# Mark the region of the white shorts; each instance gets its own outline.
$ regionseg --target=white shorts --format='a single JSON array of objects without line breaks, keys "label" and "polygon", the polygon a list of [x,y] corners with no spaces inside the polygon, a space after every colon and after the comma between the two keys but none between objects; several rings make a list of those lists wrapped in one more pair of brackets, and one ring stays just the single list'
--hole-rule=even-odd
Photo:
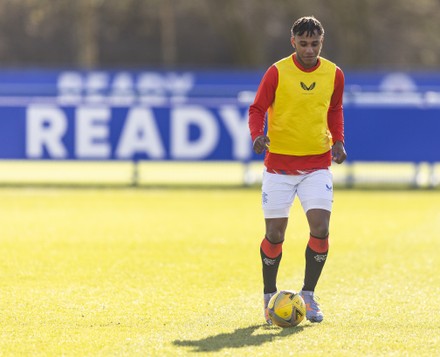
[{"label": "white shorts", "polygon": [[311,209],[323,209],[331,212],[333,200],[333,178],[330,170],[323,169],[302,175],[286,175],[269,173],[265,170],[263,174],[262,193],[262,205],[265,218],[281,218],[288,217],[292,204],[297,194],[305,213]]}]

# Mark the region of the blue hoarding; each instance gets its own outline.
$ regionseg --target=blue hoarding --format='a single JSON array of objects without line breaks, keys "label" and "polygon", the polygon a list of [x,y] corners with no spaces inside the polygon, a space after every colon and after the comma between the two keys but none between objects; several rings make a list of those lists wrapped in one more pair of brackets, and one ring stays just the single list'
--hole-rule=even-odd
[{"label": "blue hoarding", "polygon": [[[247,112],[263,72],[214,71],[196,72],[123,71],[0,71],[0,159],[71,160],[255,160],[263,158],[252,153],[247,123]],[[351,161],[369,161],[440,162],[440,142],[437,137],[440,130],[440,73],[384,73],[346,73],[346,89],[344,97],[347,152]]]},{"label": "blue hoarding", "polygon": [[229,105],[210,107],[199,105],[180,105],[160,107],[153,107],[144,105],[113,107],[98,105],[59,106],[52,104],[33,104],[25,106],[0,107],[0,154],[2,159],[40,159],[75,160],[130,160],[134,159],[165,160],[249,160],[251,153],[251,148],[247,124],[247,108]]}]

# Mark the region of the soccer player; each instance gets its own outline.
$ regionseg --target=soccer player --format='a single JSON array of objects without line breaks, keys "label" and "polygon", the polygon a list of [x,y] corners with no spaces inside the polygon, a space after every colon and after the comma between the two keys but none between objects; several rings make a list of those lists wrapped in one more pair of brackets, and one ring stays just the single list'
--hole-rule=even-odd
[{"label": "soccer player", "polygon": [[[270,299],[277,291],[276,279],[282,255],[282,247],[288,222],[289,212],[294,200],[297,195],[306,215],[310,231],[305,254],[305,271],[304,282],[300,293],[307,305],[306,318],[312,322],[322,322],[323,315],[314,295],[315,288],[327,258],[329,243],[329,225],[333,199],[333,190],[332,175],[329,169],[332,160],[339,164],[345,160],[343,110],[342,104],[344,85],[344,76],[342,70],[333,63],[320,56],[324,38],[324,28],[315,17],[303,17],[295,21],[291,29],[291,43],[295,52],[273,64],[263,76],[254,101],[249,110],[249,126],[253,144],[253,150],[258,154],[265,153],[262,189],[262,205],[265,221],[265,236],[261,243],[260,250],[263,269],[264,299],[264,310],[267,323],[272,324],[267,312],[267,305]],[[266,113],[267,112],[267,135],[265,135]]]}]

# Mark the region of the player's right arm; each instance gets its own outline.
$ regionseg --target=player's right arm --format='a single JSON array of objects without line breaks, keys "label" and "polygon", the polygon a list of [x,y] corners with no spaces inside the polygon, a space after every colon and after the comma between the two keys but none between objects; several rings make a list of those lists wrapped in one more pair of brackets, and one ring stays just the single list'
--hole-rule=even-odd
[{"label": "player's right arm", "polygon": [[264,133],[266,121],[266,113],[268,109],[272,104],[275,98],[275,93],[278,83],[278,71],[275,65],[272,65],[266,72],[261,81],[259,86],[253,103],[249,109],[249,122],[248,122],[253,145],[253,150],[258,154],[262,153],[270,144],[270,140]]},{"label": "player's right arm", "polygon": [[258,136],[253,142],[253,149],[255,153],[260,154],[267,148],[270,146],[270,142],[269,137],[263,134],[263,135]]}]

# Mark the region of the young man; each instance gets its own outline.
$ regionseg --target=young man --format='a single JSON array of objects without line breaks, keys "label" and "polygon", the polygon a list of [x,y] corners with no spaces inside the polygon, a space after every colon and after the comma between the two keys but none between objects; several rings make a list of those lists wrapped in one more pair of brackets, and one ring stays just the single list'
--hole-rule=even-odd
[{"label": "young man", "polygon": [[[329,224],[333,198],[332,173],[328,170],[332,160],[339,164],[345,160],[343,116],[342,104],[344,85],[344,76],[342,71],[333,63],[319,56],[324,38],[324,30],[320,22],[313,17],[303,17],[295,21],[291,29],[291,44],[295,50],[293,54],[275,63],[267,70],[260,84],[254,101],[249,110],[249,126],[255,152],[259,154],[266,150],[262,189],[262,204],[265,220],[266,233],[260,247],[263,270],[264,296],[264,309],[266,321],[272,323],[267,313],[267,305],[270,299],[277,291],[276,281],[289,214],[294,198],[298,196],[308,221],[310,234],[305,254],[305,274],[303,287],[300,293],[305,301],[307,309],[306,318],[312,322],[322,322],[323,315],[315,298],[314,291],[328,254]],[[266,136],[264,132],[266,121],[266,112],[268,112]]]}]

